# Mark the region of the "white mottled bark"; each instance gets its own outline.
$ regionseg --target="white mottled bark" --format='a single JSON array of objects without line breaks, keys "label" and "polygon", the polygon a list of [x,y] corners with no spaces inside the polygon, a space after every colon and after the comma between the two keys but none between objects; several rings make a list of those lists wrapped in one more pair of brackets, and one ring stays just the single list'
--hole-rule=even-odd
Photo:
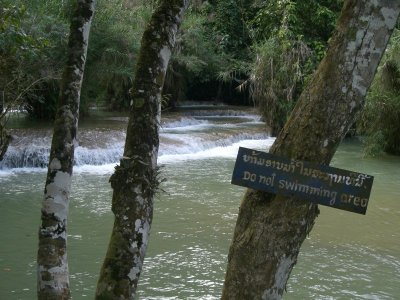
[{"label": "white mottled bark", "polygon": [[74,157],[74,146],[76,142],[76,136],[79,113],[80,92],[86,58],[90,25],[94,12],[95,0],[78,0],[76,12],[71,21],[70,34],[68,48],[68,61],[64,71],[57,113],[54,125],[54,130],[47,176],[41,214],[42,223],[39,230],[38,271],[38,299],[70,299],[70,295],[67,253],[67,221],[70,190]]},{"label": "white mottled bark", "polygon": [[[291,116],[269,152],[283,156],[315,162],[329,164],[340,142],[354,121],[356,114],[363,106],[366,93],[371,83],[390,36],[396,23],[400,9],[400,0],[347,0],[344,5],[335,33],[331,40],[327,54],[309,84],[303,92]],[[296,262],[300,247],[312,227],[319,212],[317,205],[297,199],[248,190],[241,205],[233,239],[230,249],[222,299],[280,299],[285,289],[288,278]]]},{"label": "white mottled bark", "polygon": [[174,45],[177,31],[182,19],[183,13],[188,4],[188,0],[164,0],[159,2],[159,6],[154,13],[150,22],[143,35],[142,44],[137,64],[135,80],[133,86],[129,120],[124,155],[110,180],[113,190],[113,197],[112,210],[115,216],[113,229],[107,253],[101,271],[96,293],[96,299],[134,299],[148,244],[153,213],[153,197],[158,185],[157,172],[157,159],[159,143],[159,133],[161,97],[161,92],[164,82],[165,74]]}]

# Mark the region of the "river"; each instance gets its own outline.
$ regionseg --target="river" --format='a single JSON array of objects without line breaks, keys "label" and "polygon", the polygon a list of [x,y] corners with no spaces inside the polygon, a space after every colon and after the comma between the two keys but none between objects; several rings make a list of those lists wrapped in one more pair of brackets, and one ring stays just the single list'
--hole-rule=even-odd
[{"label": "river", "polygon": [[[264,124],[251,111],[225,109],[199,110],[176,115],[170,114],[163,120],[159,161],[165,181],[155,201],[155,212],[149,247],[139,285],[139,299],[219,299],[223,282],[228,250],[244,188],[230,184],[233,167],[239,145],[256,149],[268,149],[275,139],[265,134]],[[320,206],[321,213],[310,235],[303,244],[297,263],[290,277],[284,299],[400,299],[400,158],[387,155],[379,158],[363,158],[361,143],[354,139],[343,142],[330,165],[376,176],[366,216]],[[108,180],[122,152],[126,118],[108,116],[81,123],[72,188],[68,234],[68,249],[73,299],[92,299],[100,267],[105,254],[113,220],[111,210],[111,189]],[[37,237],[51,131],[45,128],[26,128],[13,131],[17,137],[0,169],[0,299],[36,299],[36,265]]]}]

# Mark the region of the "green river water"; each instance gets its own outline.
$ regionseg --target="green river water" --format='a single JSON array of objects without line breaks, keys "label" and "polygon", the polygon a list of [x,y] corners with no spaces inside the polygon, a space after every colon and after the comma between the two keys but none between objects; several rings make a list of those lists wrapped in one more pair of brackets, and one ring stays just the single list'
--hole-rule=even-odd
[{"label": "green river water", "polygon": [[[231,156],[202,154],[179,160],[165,160],[162,174],[167,180],[162,186],[165,191],[157,196],[150,242],[140,283],[139,299],[219,299],[223,282],[228,250],[244,188],[232,185],[230,181],[235,158]],[[320,206],[321,213],[310,235],[303,245],[297,263],[290,277],[284,299],[400,299],[400,158],[387,156],[378,159],[362,157],[361,144],[355,140],[343,142],[330,165],[375,176],[371,199],[366,216]],[[45,169],[29,169],[21,171],[7,170],[0,171],[0,300],[36,299],[36,267],[37,235],[45,176]],[[81,169],[74,173],[70,209],[68,251],[73,299],[93,299],[98,274],[107,246],[113,219],[110,209],[111,189],[108,180],[113,168],[109,167],[105,170],[96,171]]]}]

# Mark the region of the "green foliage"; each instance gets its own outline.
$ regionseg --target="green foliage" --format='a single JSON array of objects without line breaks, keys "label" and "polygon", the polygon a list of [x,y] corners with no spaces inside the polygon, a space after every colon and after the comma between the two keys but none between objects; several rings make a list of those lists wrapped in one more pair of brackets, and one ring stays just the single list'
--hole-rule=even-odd
[{"label": "green foliage", "polygon": [[276,36],[283,24],[284,16],[285,12],[287,12],[287,6],[291,1],[284,0],[282,1],[257,1],[255,4],[257,11],[254,17],[249,22],[253,38],[257,40],[267,39],[272,36]]},{"label": "green foliage", "polygon": [[[262,1],[223,0],[198,3],[192,6],[184,21],[176,52],[171,62],[166,82],[167,92],[171,94],[173,99],[186,92],[190,95],[193,90],[199,93],[198,85],[213,86],[228,86],[232,89],[237,88],[245,95],[249,94],[256,103],[260,105],[266,120],[271,124],[275,131],[281,127],[296,100],[304,82],[324,55],[328,38],[333,30],[342,1],[316,1],[298,2],[286,0]],[[267,69],[262,70],[266,62],[272,63],[273,69],[268,65]],[[265,99],[266,95],[276,95]]]},{"label": "green foliage", "polygon": [[205,9],[200,12],[189,10],[185,17],[179,34],[178,41],[173,58],[173,61],[183,67],[195,77],[202,81],[207,81],[215,77],[220,68],[220,64],[223,59],[223,54],[218,53],[218,49],[215,45],[215,36],[207,27],[208,23],[206,9]]},{"label": "green foliage", "polygon": [[193,90],[193,85],[205,85],[218,80],[218,76],[226,67],[231,56],[223,52],[220,48],[217,42],[218,38],[218,33],[210,29],[210,20],[214,7],[206,1],[202,3],[195,3],[191,5],[186,13],[180,30],[178,34],[175,49],[169,65],[164,88],[164,93],[169,95],[170,106],[174,106],[176,102],[185,98],[188,89]]},{"label": "green foliage", "polygon": [[40,46],[40,42],[35,40],[32,35],[28,35],[22,27],[21,21],[27,13],[25,5],[19,6],[12,5],[3,8],[0,12],[1,17],[0,22],[0,33],[1,37],[0,42],[0,50],[2,62],[7,62],[6,59],[12,55],[14,59],[23,59],[35,54],[35,52]]},{"label": "green foliage", "polygon": [[311,53],[306,44],[301,41],[293,41],[288,46],[288,41],[283,42],[277,38],[271,38],[259,44],[254,47],[256,58],[253,65],[250,78],[251,82],[250,88],[252,97],[254,101],[258,105],[266,123],[271,129],[274,136],[283,126],[296,101],[302,89],[305,75],[305,63],[308,59]]},{"label": "green foliage", "polygon": [[[270,100],[274,98],[276,116],[272,119],[281,124],[292,107],[304,81],[324,54],[327,40],[332,29],[342,1],[299,1],[279,0],[269,1],[253,0],[249,1],[239,0],[203,1],[192,1],[177,38],[177,45],[168,69],[164,91],[165,98],[171,104],[186,96],[201,98],[217,97],[227,89],[231,90],[239,86],[245,98],[249,91],[254,93],[253,98],[266,112]],[[64,63],[70,16],[76,0],[46,0],[18,1],[4,0],[5,6],[0,23],[0,65],[0,90],[8,90],[7,101],[18,98],[33,116],[51,118],[58,96],[58,82]],[[132,84],[135,65],[143,31],[157,2],[156,0],[98,0],[95,16],[92,25],[81,100],[81,113],[87,112],[90,106],[96,105],[115,110],[123,110],[129,106],[129,90]],[[263,95],[276,95],[262,104]],[[273,65],[273,73],[269,73],[271,61]],[[268,63],[267,70],[260,69]],[[263,82],[254,82],[255,77]]]},{"label": "green foliage", "polygon": [[393,154],[400,155],[400,30],[396,29],[392,37],[390,43],[379,68],[371,88],[368,94],[364,109],[362,113],[358,127],[359,132],[366,135],[365,142],[365,154],[374,156],[379,154],[384,151]]},{"label": "green foliage", "polygon": [[250,43],[250,39],[247,25],[248,3],[243,3],[246,1],[238,0],[224,0],[220,1],[217,1],[215,7],[215,16],[213,22],[213,26],[218,36],[218,45],[223,52],[231,53],[236,57],[243,57],[243,51]]},{"label": "green foliage", "polygon": [[256,41],[253,49],[255,58],[250,73],[250,95],[254,101],[258,105],[265,120],[272,130],[272,134],[277,134],[284,124],[302,90],[305,83],[325,54],[327,42],[334,28],[337,16],[341,7],[342,1],[304,1],[276,0],[274,1],[255,1],[254,5],[258,10],[249,22],[251,34]]},{"label": "green foliage", "polygon": [[[66,57],[65,49],[67,45],[70,19],[76,0],[68,0],[60,1],[52,0],[12,1],[6,0],[5,7],[1,10],[0,31],[0,91],[5,90],[6,102],[24,106],[32,117],[51,119],[54,115],[59,92],[59,82]],[[81,99],[81,114],[85,114],[92,104],[104,105],[112,109],[125,109],[129,104],[129,96],[128,91],[131,86],[134,69],[135,59],[140,46],[141,35],[155,5],[155,1],[139,1],[117,0],[111,1],[99,0],[91,30],[87,62]]]},{"label": "green foliage", "polygon": [[[48,84],[60,75],[64,56],[66,40],[67,27],[64,20],[50,15],[40,15],[47,9],[51,9],[50,2],[45,1],[37,2],[35,8],[32,1],[24,4],[24,1],[7,2],[0,12],[2,16],[0,26],[0,90],[4,92],[4,101],[7,109],[25,107],[30,112],[35,114],[34,106],[39,104],[49,93],[47,89]],[[51,96],[51,99],[58,96],[58,87]],[[53,110],[46,117],[53,115]]]},{"label": "green foliage", "polygon": [[129,90],[132,84],[136,58],[140,47],[141,36],[154,8],[153,1],[136,1],[116,0],[112,1],[100,0],[97,4],[97,8],[91,30],[90,37],[87,62],[82,94],[82,98],[84,103],[103,105],[113,110],[121,110],[129,107]]},{"label": "green foliage", "polygon": [[279,36],[279,38],[302,39],[313,49],[313,43],[319,43],[326,44],[331,34],[335,27],[336,20],[343,4],[343,0],[338,0],[334,1],[326,0],[319,1],[315,0],[304,1],[282,0],[276,0],[272,1],[256,1],[254,6],[258,9],[253,19],[249,21],[252,34],[256,40],[269,39],[267,38]]}]

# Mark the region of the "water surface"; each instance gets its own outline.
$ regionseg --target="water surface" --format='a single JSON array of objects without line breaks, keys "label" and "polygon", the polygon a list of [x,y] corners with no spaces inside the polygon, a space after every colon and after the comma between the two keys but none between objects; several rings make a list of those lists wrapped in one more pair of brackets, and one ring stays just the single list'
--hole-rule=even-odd
[{"label": "water surface", "polygon": [[[228,250],[244,188],[229,184],[238,146],[260,149],[267,149],[274,140],[263,133],[263,125],[253,116],[215,116],[207,117],[200,115],[173,119],[163,125],[159,162],[164,165],[162,174],[167,180],[162,187],[165,191],[158,195],[155,202],[155,212],[149,247],[140,283],[139,299],[219,299],[223,282]],[[302,247],[297,264],[292,272],[284,299],[397,299],[400,295],[400,189],[400,158],[389,156],[377,159],[363,159],[360,143],[354,140],[343,142],[333,159],[332,166],[369,174],[375,176],[371,199],[365,216],[322,206],[314,228]],[[90,140],[82,146],[74,172],[69,220],[69,257],[73,299],[93,298],[96,282],[111,231],[113,219],[111,211],[111,189],[108,180],[121,153],[124,135],[123,130],[114,127],[111,131],[89,128],[100,138]],[[0,299],[35,299],[37,234],[46,170],[41,167],[12,168],[3,166],[0,172]],[[40,146],[44,157],[48,146],[43,135],[33,142]],[[22,153],[16,144],[15,160]],[[106,142],[110,136],[117,138],[110,145]]]}]

